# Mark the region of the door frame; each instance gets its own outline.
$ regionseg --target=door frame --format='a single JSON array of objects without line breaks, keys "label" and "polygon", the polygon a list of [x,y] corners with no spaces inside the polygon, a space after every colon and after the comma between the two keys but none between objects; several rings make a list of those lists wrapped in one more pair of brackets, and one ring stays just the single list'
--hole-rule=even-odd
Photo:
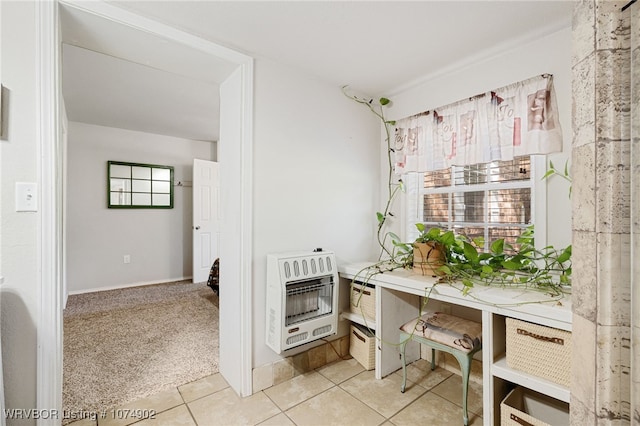
[{"label": "door frame", "polygon": [[[41,218],[38,244],[41,250],[40,264],[39,303],[37,326],[37,407],[62,410],[62,309],[63,291],[62,272],[65,261],[58,234],[66,232],[62,227],[61,212],[65,202],[61,186],[63,169],[59,164],[64,163],[60,127],[61,120],[60,33],[59,9],[61,5],[77,8],[109,20],[113,20],[208,53],[235,64],[242,77],[236,91],[240,106],[238,113],[242,136],[236,148],[242,165],[239,170],[221,170],[221,180],[230,182],[232,191],[237,191],[239,203],[233,208],[241,214],[228,220],[234,220],[241,234],[237,236],[238,246],[226,256],[237,257],[238,270],[230,272],[238,276],[239,286],[230,286],[240,304],[237,315],[242,335],[235,338],[241,364],[225,368],[240,369],[239,380],[230,384],[242,397],[252,394],[252,299],[251,295],[252,221],[251,213],[252,197],[253,91],[253,58],[144,17],[102,2],[80,2],[73,0],[55,0],[50,2],[36,2],[36,18],[39,25],[36,37],[38,114],[36,127],[41,158],[39,164],[39,182],[41,190]],[[38,419],[38,424],[56,424],[55,419]]]},{"label": "door frame", "polygon": [[[40,296],[37,323],[36,386],[36,408],[49,409],[58,409],[58,413],[62,413],[62,302],[63,298],[62,271],[63,264],[61,244],[57,237],[62,227],[60,212],[63,202],[59,180],[62,172],[59,164],[61,152],[60,114],[61,90],[59,51],[59,19],[57,2],[36,2],[36,18],[38,23],[36,37],[36,96],[39,107],[36,112],[36,132],[40,157],[38,168],[38,184],[41,197],[39,231],[37,237],[40,256],[38,260],[40,268],[39,291]],[[39,418],[37,424],[55,424],[56,420]]]}]

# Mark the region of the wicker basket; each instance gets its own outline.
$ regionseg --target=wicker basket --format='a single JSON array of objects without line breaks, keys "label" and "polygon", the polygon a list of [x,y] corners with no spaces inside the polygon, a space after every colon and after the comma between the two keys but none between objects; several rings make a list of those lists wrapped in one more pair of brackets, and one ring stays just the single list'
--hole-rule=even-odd
[{"label": "wicker basket", "polygon": [[569,425],[569,404],[563,402],[527,389],[522,387],[515,387],[504,399],[500,405],[501,426],[556,426]]},{"label": "wicker basket", "polygon": [[350,343],[350,355],[354,358],[367,370],[371,370],[375,368],[375,337],[368,329],[356,324],[351,324]]},{"label": "wicker basket", "polygon": [[506,318],[506,360],[509,367],[534,375],[567,387],[570,387],[571,359],[571,332],[560,330],[510,318]]},{"label": "wicker basket", "polygon": [[366,285],[362,283],[354,282],[351,287],[350,311],[356,314],[361,315],[369,322],[374,323],[376,319],[375,298],[375,287],[370,285]]}]

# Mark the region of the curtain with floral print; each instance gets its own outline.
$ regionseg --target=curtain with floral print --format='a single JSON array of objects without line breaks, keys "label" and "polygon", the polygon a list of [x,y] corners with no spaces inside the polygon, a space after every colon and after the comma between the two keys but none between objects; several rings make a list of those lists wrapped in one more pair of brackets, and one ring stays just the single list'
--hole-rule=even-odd
[{"label": "curtain with floral print", "polygon": [[562,134],[559,122],[552,76],[546,74],[506,86],[480,95],[397,121],[394,144],[394,167],[396,174],[430,171],[444,169],[454,165],[470,165],[498,160],[507,161],[519,156],[557,152],[562,151]]}]

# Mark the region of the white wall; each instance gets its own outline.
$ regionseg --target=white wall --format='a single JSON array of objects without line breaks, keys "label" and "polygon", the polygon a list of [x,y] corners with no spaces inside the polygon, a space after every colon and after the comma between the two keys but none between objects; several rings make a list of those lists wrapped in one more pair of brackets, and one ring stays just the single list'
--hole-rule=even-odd
[{"label": "white wall", "polygon": [[[568,28],[523,44],[516,49],[493,55],[484,61],[479,61],[469,66],[431,77],[426,77],[420,83],[388,95],[393,102],[387,113],[388,119],[399,119],[444,105],[544,73],[553,73],[560,119],[564,140],[563,153],[548,155],[555,165],[562,167],[570,157],[572,133],[571,122],[571,29]],[[565,247],[571,243],[571,208],[567,182],[557,177],[548,181],[547,202],[547,243],[558,247]]]},{"label": "white wall", "polygon": [[280,358],[265,345],[266,254],[275,252],[309,250],[319,247],[335,251],[338,263],[369,259],[375,252],[374,234],[375,224],[375,211],[381,209],[378,205],[379,155],[376,148],[379,140],[379,130],[375,118],[368,110],[345,97],[338,86],[328,85],[296,71],[266,60],[256,60],[255,72],[254,165],[254,204],[253,293],[254,301],[253,320],[254,366],[259,366]]},{"label": "white wall", "polygon": [[[106,192],[107,164],[109,160],[174,166],[174,181],[192,181],[192,158],[215,160],[213,150],[215,145],[209,142],[197,141],[74,122],[70,122],[68,138],[67,215],[67,266],[68,288],[70,293],[130,285],[163,282],[192,277],[192,187],[174,187],[174,209],[108,209]],[[124,264],[123,255],[130,255],[131,263]]]},{"label": "white wall", "polygon": [[[36,408],[36,329],[39,301],[38,297],[40,264],[39,259],[38,234],[40,230],[40,213],[15,212],[14,192],[15,182],[38,182],[38,165],[39,151],[36,130],[36,113],[37,109],[35,48],[36,24],[34,2],[0,2],[1,14],[0,52],[1,82],[9,91],[8,110],[2,113],[8,115],[8,140],[0,140],[0,180],[1,184],[0,201],[0,276],[4,276],[4,283],[0,289],[2,293],[0,311],[4,389],[7,408]],[[19,424],[35,424],[35,422],[23,422]]]}]

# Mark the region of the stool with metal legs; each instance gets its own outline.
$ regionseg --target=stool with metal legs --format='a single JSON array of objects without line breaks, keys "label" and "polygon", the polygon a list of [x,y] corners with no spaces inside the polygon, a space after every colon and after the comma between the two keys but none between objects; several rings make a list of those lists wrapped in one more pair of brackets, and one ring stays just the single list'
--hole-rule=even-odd
[{"label": "stool with metal legs", "polygon": [[440,312],[427,312],[420,317],[412,320],[402,326],[400,334],[400,350],[402,362],[403,376],[401,388],[401,392],[405,392],[407,375],[406,368],[405,347],[410,340],[431,347],[431,370],[435,370],[435,354],[437,350],[449,353],[455,357],[459,363],[462,377],[462,396],[463,418],[464,425],[468,426],[468,413],[467,406],[469,378],[473,356],[476,352],[480,351],[482,346],[482,327],[480,323]]}]

